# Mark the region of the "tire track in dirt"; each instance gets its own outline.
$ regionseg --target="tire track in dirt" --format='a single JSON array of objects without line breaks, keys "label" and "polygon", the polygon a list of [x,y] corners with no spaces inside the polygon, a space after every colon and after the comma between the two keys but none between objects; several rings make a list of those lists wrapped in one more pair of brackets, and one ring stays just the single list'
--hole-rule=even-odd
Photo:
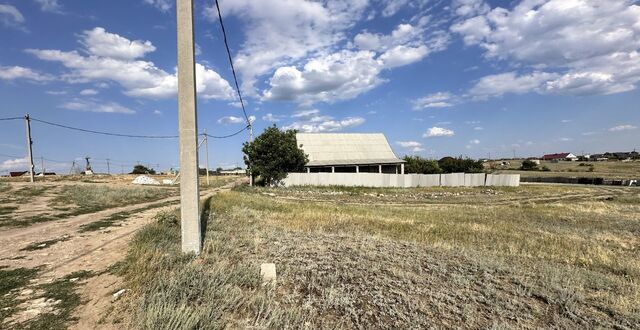
[{"label": "tire track in dirt", "polygon": [[[159,200],[109,209],[93,213],[75,216],[65,219],[35,224],[28,227],[0,230],[0,264],[15,268],[23,267],[28,268],[44,266],[42,273],[29,286],[50,282],[77,271],[83,270],[101,272],[124,257],[128,248],[128,244],[134,233],[148,223],[158,211],[173,209],[178,206],[179,195]],[[80,305],[75,313],[79,321],[70,327],[81,329],[95,328],[101,317],[101,313],[111,304],[111,292],[121,281],[114,275],[105,274],[87,279],[79,289],[86,304]],[[97,231],[80,233],[80,226],[103,219],[119,212],[128,212],[132,213],[128,218],[114,226]],[[42,249],[33,251],[20,251],[31,243],[55,239],[68,235],[68,240],[62,241]],[[201,197],[205,198],[230,189],[240,182],[236,181],[222,187],[201,191]]]}]

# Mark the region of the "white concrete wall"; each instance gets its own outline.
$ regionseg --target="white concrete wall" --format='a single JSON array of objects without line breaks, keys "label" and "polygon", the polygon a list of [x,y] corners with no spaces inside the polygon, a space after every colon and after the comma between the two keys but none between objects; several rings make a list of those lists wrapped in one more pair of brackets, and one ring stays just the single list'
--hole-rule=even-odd
[{"label": "white concrete wall", "polygon": [[520,180],[520,174],[504,174],[498,175],[479,173],[469,174],[461,173],[424,175],[420,174],[390,174],[368,173],[290,173],[283,183],[286,186],[329,186],[333,185],[344,186],[385,187],[433,187],[438,186],[453,187],[464,186],[468,187],[485,186],[519,186]]}]

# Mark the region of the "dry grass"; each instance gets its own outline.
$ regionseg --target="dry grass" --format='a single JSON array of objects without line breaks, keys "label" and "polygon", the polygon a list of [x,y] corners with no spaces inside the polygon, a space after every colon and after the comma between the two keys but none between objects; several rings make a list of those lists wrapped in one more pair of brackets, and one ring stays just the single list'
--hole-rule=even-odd
[{"label": "dry grass", "polygon": [[[136,309],[132,326],[140,328],[172,327],[375,328],[444,327],[516,327],[533,328],[640,327],[640,263],[637,258],[640,241],[640,191],[629,189],[536,186],[497,190],[489,195],[485,189],[461,189],[459,195],[442,194],[453,190],[440,188],[397,190],[313,188],[281,190],[245,189],[216,196],[211,204],[212,216],[209,220],[204,253],[197,259],[179,253],[179,229],[176,218],[151,225],[138,235],[131,248],[124,273],[134,293],[129,301]],[[257,277],[260,262],[276,262],[279,275],[276,291],[261,286]],[[390,194],[409,205],[380,205],[381,196]],[[601,200],[589,200],[588,195],[610,196]],[[431,195],[441,196],[439,204],[428,200]],[[303,200],[302,195],[309,199],[310,194],[324,201]]]},{"label": "dry grass", "polygon": [[[519,171],[521,165],[521,161],[513,160],[510,165],[503,169],[499,167],[497,173],[513,174],[518,173],[525,177],[598,177],[610,179],[640,179],[640,161],[628,162],[615,161],[595,162],[570,162],[564,161],[555,163],[548,161],[542,161],[539,167],[541,168],[544,166],[548,167],[551,171]],[[582,163],[589,165],[593,165],[593,170],[590,170],[590,166],[581,166]]]}]

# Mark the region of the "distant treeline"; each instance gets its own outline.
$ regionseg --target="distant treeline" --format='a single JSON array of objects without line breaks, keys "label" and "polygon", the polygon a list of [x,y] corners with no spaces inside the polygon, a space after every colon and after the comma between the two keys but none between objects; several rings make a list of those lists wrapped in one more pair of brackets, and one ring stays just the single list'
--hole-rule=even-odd
[{"label": "distant treeline", "polygon": [[402,159],[406,161],[405,166],[405,173],[424,174],[458,173],[480,173],[484,171],[483,163],[479,160],[475,160],[468,158],[462,158],[446,157],[436,160],[427,159],[419,156],[406,156]]}]

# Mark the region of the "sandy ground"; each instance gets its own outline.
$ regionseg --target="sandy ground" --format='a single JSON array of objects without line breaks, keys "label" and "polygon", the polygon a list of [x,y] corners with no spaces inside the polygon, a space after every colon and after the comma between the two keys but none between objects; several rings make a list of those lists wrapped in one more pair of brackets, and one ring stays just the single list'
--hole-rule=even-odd
[{"label": "sandy ground", "polygon": [[[94,213],[76,216],[61,220],[36,224],[25,228],[15,228],[0,230],[0,266],[4,265],[14,268],[22,267],[29,268],[44,266],[44,270],[33,284],[46,283],[63,277],[74,272],[82,270],[100,272],[122,259],[126,254],[129,242],[135,232],[150,221],[158,211],[176,208],[175,202],[179,200],[177,196],[151,202],[114,208]],[[70,327],[74,329],[114,328],[113,324],[98,324],[112,304],[113,293],[120,290],[121,281],[117,276],[106,274],[89,278],[80,288],[83,304],[74,312],[79,321]],[[80,226],[105,218],[115,213],[140,209],[150,205],[164,204],[170,205],[151,209],[132,215],[129,219],[115,226],[92,232],[79,233]],[[69,236],[68,240],[59,242],[42,250],[30,251],[19,251],[32,243],[56,239]],[[231,188],[235,183],[223,187],[201,191],[201,196],[206,197]],[[18,321],[25,316],[17,315]]]}]

